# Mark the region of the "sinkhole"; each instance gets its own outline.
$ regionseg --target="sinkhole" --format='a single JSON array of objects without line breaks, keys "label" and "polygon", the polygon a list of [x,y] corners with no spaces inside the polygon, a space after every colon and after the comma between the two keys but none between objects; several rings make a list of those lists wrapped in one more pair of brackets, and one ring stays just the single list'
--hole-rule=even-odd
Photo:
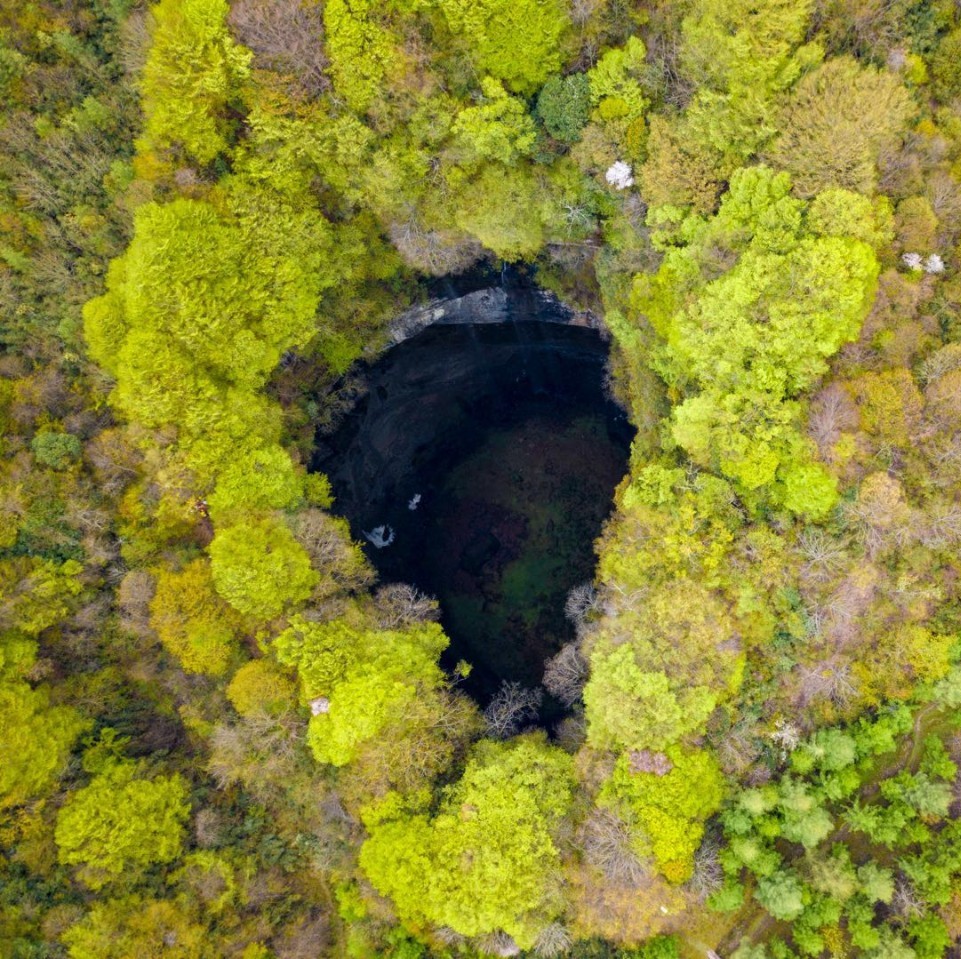
[{"label": "sinkhole", "polygon": [[[440,600],[441,621],[452,643],[443,660],[448,669],[463,659],[473,668],[463,687],[484,706],[505,679],[531,687],[541,684],[544,662],[575,634],[563,611],[569,589],[594,578],[594,543],[611,508],[613,490],[626,472],[633,427],[604,391],[608,345],[596,330],[563,322],[571,317],[552,296],[524,291],[478,291],[465,298],[447,300],[444,323],[427,327],[388,351],[366,371],[368,392],[332,435],[320,437],[312,467],[328,474],[336,498],[333,511],[346,517],[384,583],[405,582]],[[541,715],[546,720],[560,711],[548,701]]]}]

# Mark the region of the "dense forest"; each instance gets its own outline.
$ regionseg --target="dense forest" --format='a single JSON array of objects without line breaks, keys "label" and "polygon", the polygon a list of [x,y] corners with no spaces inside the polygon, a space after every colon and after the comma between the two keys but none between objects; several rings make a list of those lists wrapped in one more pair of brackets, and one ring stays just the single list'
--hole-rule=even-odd
[{"label": "dense forest", "polygon": [[[961,8],[952,0],[48,0],[0,0],[0,955],[14,959],[235,959],[551,957],[633,959],[848,957],[926,959],[961,954]],[[629,464],[596,547],[595,579],[572,592],[566,608],[577,635],[545,664],[544,685],[569,711],[546,729],[483,709],[440,658],[448,643],[433,600],[402,582],[380,581],[322,473],[309,469],[317,429],[337,422],[358,390],[358,369],[388,349],[391,318],[426,297],[431,278],[518,263],[565,302],[599,317],[610,338],[609,389],[636,428]]]}]

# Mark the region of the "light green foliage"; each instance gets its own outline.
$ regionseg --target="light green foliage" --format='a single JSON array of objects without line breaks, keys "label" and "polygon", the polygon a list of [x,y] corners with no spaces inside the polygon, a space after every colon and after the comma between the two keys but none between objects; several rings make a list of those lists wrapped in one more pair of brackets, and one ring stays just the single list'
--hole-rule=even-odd
[{"label": "light green foliage", "polygon": [[241,626],[241,618],[215,591],[209,561],[198,558],[179,571],[161,569],[157,575],[156,591],[150,605],[151,624],[166,648],[175,656],[186,671],[211,675],[222,675],[238,651],[237,635]]},{"label": "light green foliage", "polygon": [[596,653],[591,659],[591,677],[583,695],[588,723],[588,741],[597,748],[620,749],[661,749],[699,728],[717,705],[717,696],[705,687],[673,689],[668,676],[661,670],[645,670],[640,668],[631,645],[624,645]]},{"label": "light green foliage", "polygon": [[297,619],[275,641],[274,650],[280,662],[298,668],[304,700],[325,697],[329,702],[329,711],[311,717],[307,740],[317,761],[342,766],[355,759],[360,749],[411,707],[415,700],[427,697],[445,685],[444,675],[437,664],[437,659],[449,642],[438,624],[428,623],[402,631],[381,631],[358,628],[343,621],[320,625]]},{"label": "light green foliage", "polygon": [[684,19],[681,61],[687,75],[699,87],[686,115],[688,136],[720,155],[728,170],[738,166],[776,133],[774,95],[795,83],[802,70],[820,57],[822,51],[814,45],[797,49],[804,36],[813,6],[812,0],[765,0],[761,4],[744,0],[697,0],[689,16]]},{"label": "light green foliage", "polygon": [[150,865],[170,863],[180,857],[184,835],[184,825],[190,810],[187,784],[179,775],[144,778],[140,767],[133,762],[115,761],[93,778],[88,785],[71,794],[58,814],[55,834],[61,863],[81,866],[79,875],[87,885],[97,888]]},{"label": "light green foliage", "polygon": [[530,153],[536,138],[536,130],[523,102],[515,97],[508,96],[501,83],[491,78],[484,78],[481,83],[485,101],[476,106],[469,107],[459,112],[452,126],[453,142],[452,146],[458,165],[467,169],[478,169],[487,160],[509,166]]},{"label": "light green foliage", "polygon": [[936,915],[930,913],[926,915],[911,918],[907,924],[907,931],[911,938],[913,951],[917,959],[940,959],[954,942],[947,928],[944,920]]},{"label": "light green foliage", "polygon": [[245,717],[278,716],[293,709],[296,702],[296,691],[295,684],[278,665],[265,657],[247,662],[237,670],[226,689],[226,695],[239,714]]},{"label": "light green foliage", "polygon": [[73,558],[60,563],[49,559],[19,557],[0,561],[0,601],[3,605],[3,629],[12,631],[16,630],[33,637],[65,618],[71,610],[74,598],[84,589],[79,577],[83,570],[82,564]]},{"label": "light green foliage", "polygon": [[322,289],[333,281],[325,270],[324,252],[331,239],[329,227],[321,216],[235,182],[211,203],[180,198],[166,205],[147,204],[137,211],[134,238],[124,258],[112,264],[106,296],[89,303],[85,311],[90,352],[118,378],[117,399],[129,414],[150,425],[175,421],[190,434],[215,427],[217,414],[210,406],[223,403],[223,388],[232,385],[248,391],[260,387],[285,350],[305,343],[313,331],[313,319]]},{"label": "light green foliage", "polygon": [[839,729],[825,729],[816,732],[791,754],[791,764],[793,769],[800,773],[808,773],[815,769],[822,771],[838,771],[851,765],[857,760],[857,744],[853,736]]},{"label": "light green foliage", "polygon": [[838,499],[837,480],[820,463],[802,463],[796,465],[788,464],[782,468],[782,489],[780,495],[783,506],[793,514],[815,518],[825,517],[836,504]]},{"label": "light green foliage", "polygon": [[78,736],[89,724],[74,708],[67,706],[49,706],[49,692],[45,688],[33,689],[26,683],[19,681],[2,681],[0,685],[0,794],[0,809],[22,804],[50,790],[66,765],[70,749]]},{"label": "light green foliage", "polygon": [[[901,706],[872,720],[862,719],[852,727],[821,729],[801,744],[791,757],[792,770],[775,783],[739,792],[721,816],[729,845],[720,856],[731,889],[745,867],[757,876],[756,899],[771,916],[790,923],[790,940],[803,954],[816,955],[824,949],[832,928],[844,927],[854,948],[874,956],[888,948],[925,950],[929,934],[934,949],[943,939],[941,928],[908,925],[908,940],[892,939],[892,926],[875,905],[892,903],[895,895],[894,870],[878,861],[895,863],[921,904],[942,905],[951,900],[951,879],[961,873],[961,832],[948,817],[952,783],[958,770],[939,736],[928,736],[919,757],[909,758],[912,768],[877,777],[874,770],[875,757],[890,753],[896,737],[912,730],[911,712]],[[788,849],[778,838],[803,845],[807,851],[788,865],[780,858]],[[893,850],[895,856],[872,849],[868,842]]]},{"label": "light green foliage", "polygon": [[261,619],[270,619],[277,616],[289,606],[306,600],[319,580],[319,575],[311,568],[309,557],[282,521],[273,517],[239,523],[219,529],[209,547],[213,579],[217,592],[239,612]]},{"label": "light green foliage", "polygon": [[538,94],[535,112],[552,137],[566,143],[576,142],[589,119],[591,102],[591,84],[586,74],[577,73],[566,76],[551,76]]},{"label": "light green foliage", "polygon": [[636,37],[629,37],[624,46],[607,51],[587,74],[590,85],[590,99],[601,119],[611,119],[622,117],[629,121],[637,120],[644,115],[648,107],[648,102],[637,79],[645,66],[646,50],[642,41]]},{"label": "light green foliage", "polygon": [[546,197],[538,180],[525,168],[506,170],[487,165],[478,176],[463,188],[458,196],[455,217],[458,226],[472,235],[499,258],[509,261],[514,261],[535,255],[543,245]]},{"label": "light green foliage", "polygon": [[828,896],[837,901],[842,902],[849,900],[860,889],[860,878],[852,862],[847,847],[839,844],[833,848],[828,856],[813,856],[808,859],[811,886],[818,892]]},{"label": "light green foliage", "polygon": [[815,235],[853,238],[861,240],[876,249],[884,247],[894,240],[894,223],[890,200],[882,196],[872,200],[857,193],[838,188],[832,188],[819,193],[813,198],[807,210],[806,221],[808,229]]},{"label": "light green foliage", "polygon": [[683,882],[692,875],[694,858],[704,833],[704,821],[718,810],[725,793],[724,779],[718,764],[711,754],[703,750],[689,750],[674,746],[665,751],[671,769],[664,775],[636,769],[641,756],[625,754],[619,758],[613,774],[604,785],[599,798],[601,804],[615,806],[625,819],[638,830],[637,848],[640,854],[652,854],[660,871],[672,882]]},{"label": "light green foliage", "polygon": [[363,196],[357,174],[368,161],[374,135],[371,130],[350,112],[333,117],[323,103],[313,103],[292,114],[279,113],[268,105],[253,106],[247,121],[250,128],[250,137],[238,151],[237,169],[249,180],[267,185],[283,195],[304,197],[309,193],[311,183],[320,177],[340,193],[355,201]]},{"label": "light green foliage", "polygon": [[798,917],[804,909],[803,885],[797,876],[789,871],[780,871],[772,875],[761,879],[758,884],[757,899],[768,912],[777,919],[789,921]]},{"label": "light green foliage", "polygon": [[391,897],[405,922],[444,925],[470,937],[504,929],[523,947],[531,947],[538,931],[560,911],[557,888],[560,857],[553,835],[570,807],[573,784],[572,759],[546,743],[542,736],[525,736],[506,743],[484,742],[476,747],[459,782],[452,786],[436,816],[412,815],[378,824],[361,850],[360,865],[378,891]]},{"label": "light green foliage", "polygon": [[832,816],[821,804],[819,798],[807,784],[785,776],[780,785],[779,808],[782,815],[781,833],[788,841],[799,843],[807,849],[815,848],[831,833],[834,824]]},{"label": "light green foliage", "polygon": [[448,23],[480,70],[504,81],[511,90],[521,94],[532,94],[561,64],[561,41],[569,26],[565,5],[558,0],[437,0]]},{"label": "light green foliage", "polygon": [[629,588],[638,588],[656,578],[660,580],[682,579],[709,586],[717,586],[724,575],[724,564],[736,534],[744,520],[734,507],[735,492],[728,482],[703,473],[693,485],[682,484],[684,471],[653,465],[639,469],[622,494],[623,515],[618,525],[607,530],[599,566],[602,579],[623,584]]},{"label": "light green foliage", "polygon": [[257,449],[238,451],[238,455],[227,464],[219,476],[215,491],[207,498],[212,518],[217,522],[228,519],[234,510],[241,514],[291,508],[299,504],[303,496],[305,477],[296,470],[289,454],[277,445]]},{"label": "light green foliage", "polygon": [[859,65],[853,58],[843,57],[829,61],[802,79],[784,109],[779,125],[781,133],[770,149],[770,160],[791,173],[796,194],[811,197],[828,188],[840,188],[871,194],[877,186],[877,160],[881,152],[895,147],[914,109],[909,93],[894,74]]},{"label": "light green foliage", "polygon": [[228,7],[226,0],[161,0],[151,11],[155,23],[150,51],[143,73],[141,88],[144,109],[146,146],[154,151],[182,147],[187,156],[201,164],[206,164],[228,148],[231,130],[226,115],[228,104],[238,96],[249,71],[250,53],[232,40],[226,22]]},{"label": "light green foliage", "polygon": [[363,114],[375,99],[382,92],[387,76],[397,65],[399,59],[389,32],[377,22],[375,15],[378,6],[369,0],[327,0],[324,7],[324,17],[327,39],[327,48],[336,90],[353,110]]},{"label": "light green foliage", "polygon": [[159,959],[215,959],[209,931],[193,919],[190,902],[143,898],[138,894],[123,899],[97,901],[83,918],[63,934],[71,959]]},{"label": "light green foliage", "polygon": [[589,740],[596,747],[617,749],[664,748],[700,726],[717,704],[737,687],[741,657],[731,639],[735,629],[724,606],[704,586],[683,576],[651,590],[640,609],[622,612],[613,622],[600,628],[593,642],[591,679],[584,694]]},{"label": "light green foliage", "polygon": [[811,449],[798,430],[801,407],[794,401],[826,371],[826,360],[844,343],[855,338],[872,299],[879,268],[872,248],[855,237],[813,235],[804,227],[805,204],[790,196],[790,178],[762,167],[738,171],[716,217],[706,222],[692,221],[684,245],[670,248],[657,275],[636,280],[634,301],[664,340],[654,360],[668,384],[687,396],[673,411],[672,437],[698,465],[724,473],[743,493],[768,487],[775,501],[794,511],[820,518],[834,504],[834,482],[812,461]]},{"label": "light green foliage", "polygon": [[860,893],[871,902],[889,903],[893,897],[895,888],[893,876],[891,871],[873,862],[868,862],[857,869],[860,886]]}]

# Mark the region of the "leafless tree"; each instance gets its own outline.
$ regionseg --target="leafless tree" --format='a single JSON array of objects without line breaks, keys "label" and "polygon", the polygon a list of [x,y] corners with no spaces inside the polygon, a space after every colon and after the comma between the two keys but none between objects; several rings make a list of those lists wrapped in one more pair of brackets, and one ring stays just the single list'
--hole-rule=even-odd
[{"label": "leafless tree", "polygon": [[557,725],[555,729],[555,737],[557,745],[561,748],[571,753],[575,753],[586,741],[587,722],[583,712],[579,711],[574,714],[564,717]]},{"label": "leafless tree", "polygon": [[733,777],[739,777],[745,773],[761,754],[761,745],[756,721],[744,720],[728,730],[718,744],[718,756],[725,773]]},{"label": "leafless tree", "polygon": [[961,344],[952,343],[930,354],[921,365],[920,370],[921,379],[925,385],[931,384],[945,375],[961,367]]},{"label": "leafless tree", "polygon": [[928,548],[939,549],[956,545],[961,541],[961,506],[951,502],[938,502],[924,512],[918,536],[920,543]]},{"label": "leafless tree", "polygon": [[548,692],[567,706],[571,706],[579,699],[589,672],[588,663],[582,655],[577,642],[571,642],[562,647],[558,653],[546,662],[543,683]]},{"label": "leafless tree", "polygon": [[120,623],[123,629],[140,638],[153,635],[149,620],[150,616],[149,605],[154,595],[156,585],[154,577],[145,570],[133,570],[126,574],[121,582],[117,591],[117,603],[121,612]]},{"label": "leafless tree", "polygon": [[505,739],[515,735],[528,724],[536,718],[543,696],[542,688],[529,689],[516,682],[509,682],[505,680],[485,710],[484,717],[489,736]]},{"label": "leafless tree", "polygon": [[688,884],[689,888],[703,900],[709,896],[721,886],[723,881],[723,872],[719,858],[719,846],[717,840],[713,837],[709,836],[705,838],[694,857],[694,870]]},{"label": "leafless tree", "polygon": [[948,173],[936,170],[927,177],[926,190],[933,210],[939,221],[939,238],[946,247],[954,245],[961,222],[961,192],[956,181]]},{"label": "leafless tree", "polygon": [[202,848],[213,848],[220,844],[222,837],[222,832],[224,824],[223,817],[216,808],[208,806],[200,809],[194,820],[194,834],[198,845]]},{"label": "leafless tree", "polygon": [[812,403],[808,424],[808,432],[817,445],[821,457],[829,461],[833,459],[833,448],[839,439],[843,430],[856,428],[858,424],[857,411],[852,401],[840,384],[832,383],[818,394]]},{"label": "leafless tree", "polygon": [[896,881],[895,890],[891,904],[895,913],[905,919],[921,916],[925,910],[924,899],[918,894],[909,880],[902,876]]},{"label": "leafless tree", "polygon": [[475,263],[483,254],[483,247],[468,236],[451,231],[430,229],[423,226],[413,211],[406,220],[392,224],[388,229],[388,236],[400,254],[407,263],[432,275],[437,276],[461,272]]},{"label": "leafless tree", "polygon": [[233,5],[230,15],[230,22],[238,38],[255,53],[257,66],[290,76],[293,86],[308,96],[316,96],[328,89],[330,84],[326,72],[327,62],[323,40],[323,4],[308,0],[240,0]]},{"label": "leafless tree", "polygon": [[310,556],[315,567],[329,573],[334,584],[346,589],[357,588],[371,583],[375,576],[370,566],[358,562],[344,526],[333,517],[319,509],[308,509],[298,512],[294,526],[294,534]]},{"label": "leafless tree", "polygon": [[507,959],[520,954],[520,948],[511,936],[501,930],[482,937],[476,941],[476,945],[479,952]]},{"label": "leafless tree", "polygon": [[260,801],[275,800],[289,780],[302,752],[304,728],[303,723],[296,716],[274,717],[265,715],[249,717],[235,724],[223,724],[216,726],[210,739],[211,749],[208,769],[215,781],[223,788],[242,781]]},{"label": "leafless tree", "polygon": [[893,547],[902,547],[912,540],[918,524],[915,512],[906,500],[901,482],[882,470],[869,475],[862,483],[857,500],[847,505],[844,512],[846,518],[854,521],[859,535],[868,550],[869,555],[874,556]]},{"label": "leafless tree", "polygon": [[549,959],[567,952],[573,942],[573,938],[564,926],[556,922],[550,924],[540,931],[534,944],[534,953],[543,959]]},{"label": "leafless tree", "polygon": [[135,8],[124,19],[120,31],[122,41],[120,47],[120,61],[126,75],[131,78],[137,77],[146,62],[151,43],[151,16],[147,9],[141,8]]},{"label": "leafless tree", "polygon": [[582,628],[593,614],[597,613],[600,608],[600,601],[597,592],[591,583],[585,583],[574,587],[568,594],[565,604],[565,615],[578,629]]},{"label": "leafless tree", "polygon": [[579,840],[587,862],[596,867],[611,881],[632,886],[638,886],[645,878],[644,866],[632,848],[629,830],[625,823],[611,811],[603,809],[595,809],[580,828]]},{"label": "leafless tree", "polygon": [[456,947],[462,945],[466,940],[465,936],[448,926],[443,926],[438,928],[434,931],[434,935],[439,941],[445,945]]},{"label": "leafless tree", "polygon": [[798,539],[798,546],[805,560],[803,571],[810,579],[817,581],[829,579],[844,565],[846,558],[846,543],[818,528],[812,527],[803,531]]},{"label": "leafless tree", "polygon": [[329,954],[328,950],[331,944],[329,920],[323,913],[318,912],[305,918],[292,929],[288,927],[270,942],[277,959],[314,959],[318,956]]},{"label": "leafless tree", "polygon": [[570,0],[570,14],[572,22],[578,26],[583,26],[602,5],[605,0]]},{"label": "leafless tree", "polygon": [[839,706],[845,706],[857,694],[857,688],[851,674],[850,663],[837,657],[800,667],[797,686],[799,702],[802,707],[809,705],[813,701],[827,699]]},{"label": "leafless tree", "polygon": [[375,603],[379,625],[384,629],[398,629],[418,622],[435,621],[439,618],[440,611],[437,600],[421,592],[411,585],[399,583],[382,586],[375,595]]}]

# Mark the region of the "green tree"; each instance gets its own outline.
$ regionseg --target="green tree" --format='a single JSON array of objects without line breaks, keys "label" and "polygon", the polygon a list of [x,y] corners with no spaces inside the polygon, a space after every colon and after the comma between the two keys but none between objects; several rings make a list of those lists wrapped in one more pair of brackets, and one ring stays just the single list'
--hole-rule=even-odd
[{"label": "green tree", "polygon": [[539,92],[536,104],[536,113],[551,136],[565,143],[575,143],[580,137],[581,131],[587,123],[590,115],[591,102],[590,98],[591,86],[586,74],[577,73],[566,76],[551,76]]},{"label": "green tree", "polygon": [[209,561],[200,557],[178,571],[164,569],[158,570],[155,595],[150,604],[150,622],[163,644],[178,660],[186,671],[211,675],[222,675],[238,652],[237,634],[242,624],[241,618],[215,591]]},{"label": "green tree", "polygon": [[697,0],[682,25],[681,63],[687,76],[697,85],[697,91],[687,111],[685,133],[715,153],[727,170],[733,170],[762,146],[777,130],[775,123],[775,96],[796,81],[803,69],[819,59],[822,50],[814,44],[800,48],[814,4],[809,0],[799,3],[788,0],[765,0],[761,3],[751,3],[747,0]]},{"label": "green tree", "polygon": [[558,895],[560,857],[554,835],[570,808],[574,782],[571,757],[547,745],[542,735],[529,735],[504,743],[484,742],[476,746],[459,781],[450,788],[436,816],[408,815],[375,824],[360,853],[361,866],[377,890],[391,898],[405,922],[441,924],[470,937],[503,929],[524,949],[533,945],[537,932],[559,913],[562,902]]},{"label": "green tree", "polygon": [[248,76],[251,53],[232,40],[226,22],[228,7],[226,0],[161,0],[151,11],[154,22],[152,41],[141,84],[145,122],[145,148],[157,151],[181,148],[189,159],[206,164],[228,149],[231,135],[228,107],[239,95]]},{"label": "green tree", "polygon": [[33,690],[26,682],[5,680],[0,683],[0,712],[3,734],[0,738],[0,810],[27,802],[50,790],[66,766],[70,750],[79,735],[90,724],[71,706],[49,706],[49,690],[42,687]]},{"label": "green tree", "polygon": [[365,744],[380,737],[386,728],[405,715],[413,722],[415,701],[436,698],[447,682],[436,661],[449,642],[439,625],[430,622],[401,631],[381,631],[359,628],[342,621],[318,625],[298,618],[275,641],[273,647],[280,663],[298,668],[304,700],[324,699],[324,709],[312,715],[307,740],[318,761],[343,766],[355,759]]},{"label": "green tree", "polygon": [[129,959],[135,955],[140,959],[213,959],[218,950],[207,929],[192,918],[190,904],[182,900],[147,899],[140,896],[130,896],[125,898],[95,902],[88,913],[62,935],[71,959]]},{"label": "green tree", "polygon": [[508,171],[487,163],[478,175],[458,192],[454,214],[457,225],[475,238],[498,257],[511,262],[532,257],[540,250],[545,240],[545,208],[548,199],[539,180],[527,168],[513,168]]},{"label": "green tree", "polygon": [[860,239],[812,235],[804,225],[805,204],[790,196],[790,177],[758,166],[736,172],[716,218],[703,223],[694,222],[684,245],[669,248],[657,275],[636,278],[633,302],[663,339],[655,358],[656,369],[684,398],[673,411],[672,437],[696,463],[731,478],[742,493],[767,487],[775,501],[793,511],[819,518],[837,500],[833,480],[814,462],[811,444],[799,434],[799,396],[825,372],[827,358],[856,336],[871,304],[879,269],[873,250]]},{"label": "green tree", "polygon": [[565,6],[558,0],[437,0],[453,33],[459,37],[466,52],[481,70],[505,82],[510,89],[521,94],[530,95],[550,76],[560,68],[562,56],[561,42],[569,26]]},{"label": "green tree", "polygon": [[252,660],[239,668],[233,676],[226,690],[227,697],[240,715],[246,717],[254,717],[263,715],[276,716],[292,711],[296,703],[296,687],[290,676],[270,659],[265,657]]},{"label": "green tree", "polygon": [[226,465],[218,479],[216,489],[208,498],[209,509],[215,522],[230,518],[232,513],[262,512],[277,509],[289,509],[300,504],[304,496],[305,478],[295,467],[289,454],[279,446],[267,446],[249,450],[240,450],[238,456]]},{"label": "green tree", "polygon": [[377,6],[369,0],[329,0],[324,6],[324,17],[330,66],[336,90],[346,101],[349,107],[359,113],[365,112],[382,92],[387,77],[397,66],[399,58],[389,32],[376,19]]},{"label": "green tree", "polygon": [[595,747],[605,749],[663,749],[701,726],[716,706],[717,696],[705,687],[674,688],[664,671],[646,671],[639,666],[631,645],[625,644],[611,650],[603,649],[593,654],[591,662],[591,677],[583,695],[588,725],[588,741]]},{"label": "green tree", "polygon": [[181,854],[185,824],[190,812],[188,784],[179,775],[145,778],[142,766],[128,761],[114,761],[92,779],[90,783],[70,795],[58,813],[55,835],[61,863],[81,866],[78,875],[88,885],[97,888],[154,864],[165,864],[175,861]]},{"label": "green tree", "polygon": [[801,914],[804,908],[804,887],[798,876],[791,871],[785,869],[763,878],[759,881],[756,895],[758,900],[768,913],[777,919],[787,921],[795,919]]},{"label": "green tree", "polygon": [[263,519],[238,523],[218,530],[209,548],[213,581],[219,594],[240,613],[262,619],[272,619],[291,606],[305,601],[319,581],[319,576],[311,567],[308,555],[296,540],[284,522],[274,518]]},{"label": "green tree", "polygon": [[614,48],[606,52],[588,73],[591,103],[596,107],[598,116],[602,119],[624,118],[629,122],[643,117],[649,105],[638,79],[646,65],[646,50],[642,41],[636,37],[630,37],[623,47]]},{"label": "green tree", "polygon": [[936,97],[946,105],[961,96],[961,26],[942,37],[931,59],[932,86]]},{"label": "green tree", "polygon": [[779,124],[780,134],[770,148],[769,159],[791,173],[796,194],[810,198],[825,189],[840,188],[867,194],[873,193],[877,183],[877,160],[882,151],[895,149],[915,108],[909,94],[894,74],[859,65],[852,57],[842,57],[828,61],[802,79],[784,109]]},{"label": "green tree", "polygon": [[[599,803],[614,805],[639,832],[637,847],[641,854],[652,854],[661,872],[672,882],[685,882],[693,873],[694,857],[704,835],[704,821],[719,809],[725,792],[724,779],[716,760],[705,750],[689,750],[674,746],[659,756],[634,753],[622,755],[600,794]],[[647,759],[662,761],[658,769],[645,769]]]},{"label": "green tree", "polygon": [[500,82],[491,78],[485,78],[480,81],[485,100],[478,105],[465,108],[458,113],[451,128],[453,138],[451,147],[458,165],[467,169],[478,169],[488,161],[510,166],[530,153],[536,138],[535,126],[522,101],[515,97],[508,96]]},{"label": "green tree", "polygon": [[67,469],[80,458],[82,447],[80,439],[72,434],[53,431],[40,431],[31,442],[31,448],[38,464],[57,470]]}]

